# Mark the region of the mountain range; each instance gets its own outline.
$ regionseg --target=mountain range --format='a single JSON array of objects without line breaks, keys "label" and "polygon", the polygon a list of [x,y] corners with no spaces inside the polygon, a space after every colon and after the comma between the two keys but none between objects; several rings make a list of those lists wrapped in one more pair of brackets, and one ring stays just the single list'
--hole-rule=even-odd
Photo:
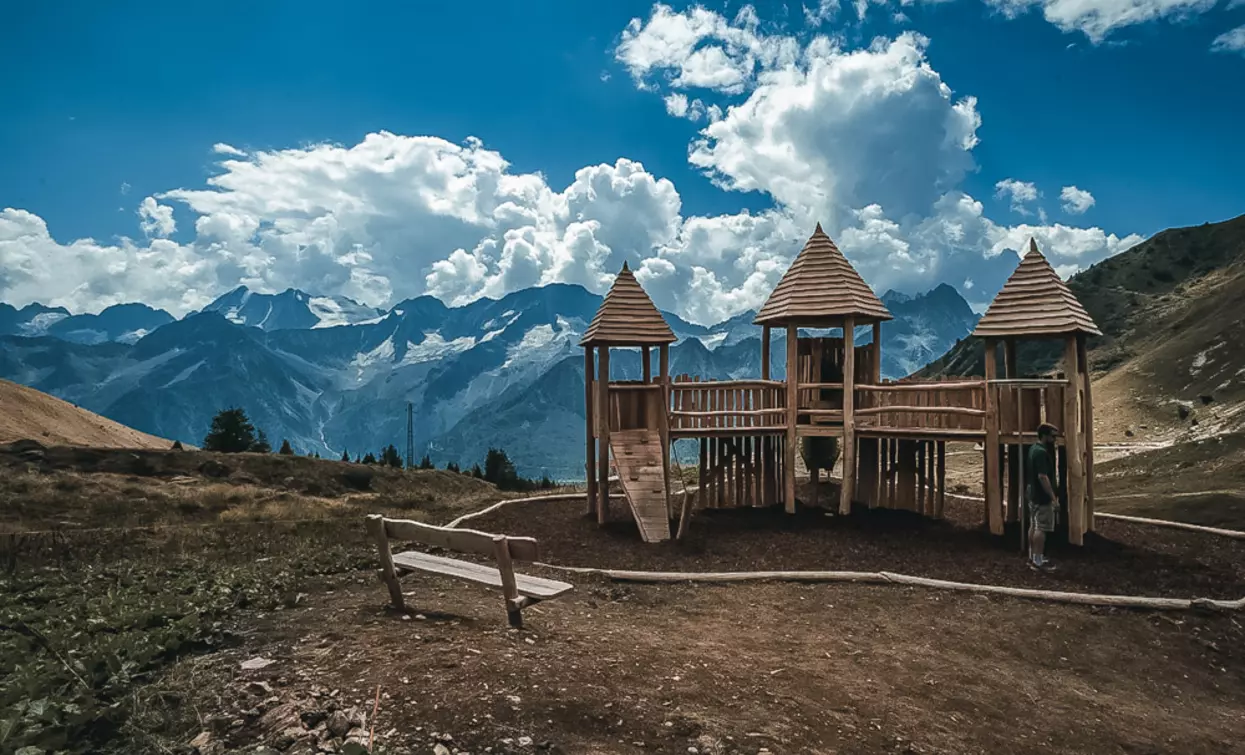
[{"label": "mountain range", "polygon": [[[583,431],[583,355],[577,343],[603,299],[580,286],[553,284],[452,308],[429,295],[407,300],[383,311],[340,297],[315,296],[295,289],[271,295],[240,287],[181,319],[141,304],[121,304],[92,315],[32,304],[19,309],[0,303],[0,377],[37,388],[148,434],[200,444],[215,412],[240,405],[276,444],[286,438],[298,452],[353,456],[391,443],[404,447],[407,402],[414,404],[415,455],[429,454],[437,464],[479,462],[489,447],[506,448],[522,474],[575,478],[582,474]],[[970,332],[978,317],[954,288],[943,285],[915,297],[891,291],[882,296],[896,318],[882,326],[884,377],[901,377],[933,360]],[[679,341],[670,349],[671,371],[718,379],[760,376],[760,328],[752,324],[755,312],[746,312],[709,328],[663,313]],[[614,377],[640,377],[639,351],[619,350],[611,364]],[[785,351],[783,335],[774,334],[775,377],[781,377]]]}]

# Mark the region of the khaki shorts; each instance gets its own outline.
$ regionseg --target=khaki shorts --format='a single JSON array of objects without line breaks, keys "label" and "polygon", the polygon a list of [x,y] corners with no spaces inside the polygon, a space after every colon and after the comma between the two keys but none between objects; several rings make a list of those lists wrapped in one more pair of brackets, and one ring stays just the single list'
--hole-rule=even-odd
[{"label": "khaki shorts", "polygon": [[1041,505],[1035,505],[1030,503],[1029,507],[1031,514],[1031,527],[1046,533],[1054,532],[1056,524],[1056,511],[1053,504]]}]

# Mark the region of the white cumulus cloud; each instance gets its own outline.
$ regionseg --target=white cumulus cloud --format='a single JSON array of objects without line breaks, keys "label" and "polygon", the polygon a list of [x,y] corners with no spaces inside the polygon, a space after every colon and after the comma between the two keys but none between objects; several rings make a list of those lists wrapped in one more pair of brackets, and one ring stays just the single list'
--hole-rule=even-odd
[{"label": "white cumulus cloud", "polygon": [[140,219],[140,227],[144,234],[150,237],[157,237],[162,238],[170,236],[177,229],[173,215],[173,207],[159,204],[154,197],[146,197],[140,205],[138,212]]},{"label": "white cumulus cloud", "polygon": [[1012,211],[1024,215],[1032,214],[1026,205],[1037,200],[1039,193],[1034,183],[1021,181],[1009,178],[998,181],[995,186],[997,198],[1009,198]]},{"label": "white cumulus cloud", "polygon": [[1082,214],[1092,207],[1096,201],[1092,194],[1088,191],[1080,189],[1075,186],[1066,186],[1062,188],[1060,197],[1063,209],[1070,214]]}]

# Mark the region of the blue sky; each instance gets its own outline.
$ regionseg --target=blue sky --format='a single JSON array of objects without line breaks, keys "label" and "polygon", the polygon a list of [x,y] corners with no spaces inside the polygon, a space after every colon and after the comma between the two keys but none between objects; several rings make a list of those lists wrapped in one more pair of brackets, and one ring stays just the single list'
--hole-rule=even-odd
[{"label": "blue sky", "polygon": [[[945,280],[972,295],[972,272],[1022,236],[1037,235],[1062,272],[1085,266],[1163,228],[1221,220],[1245,212],[1245,152],[1238,132],[1245,117],[1245,54],[1232,31],[1245,25],[1245,3],[1153,0],[1151,21],[1123,23],[1124,0],[1086,0],[1094,15],[1065,18],[1059,4],[958,1],[933,4],[879,4],[822,8],[824,19],[810,21],[800,4],[706,4],[704,12],[721,23],[683,51],[644,60],[665,24],[692,18],[687,4],[540,2],[326,4],[322,3],[21,3],[9,9],[0,40],[9,106],[0,126],[0,207],[24,213],[0,223],[0,301],[45,300],[87,311],[130,298],[185,311],[242,282],[257,288],[316,287],[381,304],[426,291],[456,302],[528,284],[565,280],[601,290],[622,259],[649,260],[644,277],[660,303],[702,322],[754,307],[819,219],[878,288],[925,289]],[[391,141],[337,173],[323,165],[265,166],[264,156],[333,144],[348,152],[379,132],[470,145],[509,164],[472,173],[473,195],[499,175],[543,178],[543,187],[524,189],[522,221],[498,214],[496,197],[470,210],[419,200],[406,212],[406,199],[445,187],[418,172],[431,158],[405,154],[406,142]],[[785,95],[765,77],[810,70],[809,51],[848,66],[850,54],[897,42],[907,59],[862,75],[861,90],[879,91],[923,68],[930,88],[871,102],[841,93],[796,118],[764,121]],[[738,88],[695,84],[676,55],[741,40],[754,51],[796,45],[796,61],[756,64],[751,79]],[[964,196],[982,206],[971,222],[989,225],[948,235],[932,228]],[[726,135],[705,136],[716,116],[675,117],[665,101],[673,95],[716,107]],[[605,180],[620,196],[573,190],[577,171],[592,166],[611,169]],[[380,195],[373,179],[394,150],[409,161]],[[1090,193],[1094,203],[1081,213],[1064,210],[1063,186]],[[725,114],[751,101],[759,109],[752,122]],[[993,271],[974,288],[982,295],[1001,282]],[[869,160],[845,167],[858,140]],[[947,151],[934,136],[964,139],[973,141]],[[225,189],[207,183],[224,173],[237,180]],[[819,34],[831,39],[835,58],[813,42]],[[707,140],[709,151],[694,162],[688,152]],[[682,304],[688,287],[707,303]],[[766,138],[777,122],[787,136]]]}]

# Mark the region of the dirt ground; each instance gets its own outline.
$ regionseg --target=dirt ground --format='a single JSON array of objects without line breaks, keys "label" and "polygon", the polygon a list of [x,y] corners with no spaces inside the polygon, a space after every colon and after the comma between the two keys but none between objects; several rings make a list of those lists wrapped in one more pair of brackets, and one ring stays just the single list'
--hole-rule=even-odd
[{"label": "dirt ground", "polygon": [[[1236,753],[1245,730],[1245,629],[1238,618],[1089,609],[889,587],[769,584],[722,587],[625,586],[578,578],[575,593],[528,610],[525,631],[507,630],[500,599],[486,589],[414,575],[405,582],[408,601],[419,614],[410,619],[384,609],[384,588],[366,577],[349,580],[256,628],[245,646],[185,662],[161,683],[174,687],[193,679],[208,730],[230,748],[275,740],[293,752],[312,752],[317,738],[298,721],[314,722],[340,711],[375,734],[376,752],[431,752],[438,741],[450,752],[681,753]],[[274,661],[260,672],[241,671],[241,662],[254,656]],[[380,707],[371,715],[379,686]]]},{"label": "dirt ground", "polygon": [[851,517],[829,516],[820,509],[804,509],[792,517],[775,508],[698,511],[692,519],[684,541],[643,545],[624,501],[614,502],[611,520],[603,530],[584,514],[582,501],[519,502],[470,521],[472,528],[537,537],[546,562],[553,564],[661,571],[825,570],[888,571],[960,581],[1088,592],[1165,596],[1237,598],[1245,594],[1245,546],[1241,542],[1180,531],[1104,520],[1082,548],[1052,542],[1049,551],[1060,567],[1052,574],[1034,573],[1019,553],[1019,531],[1012,525],[1006,538],[994,538],[980,526],[981,507],[947,500],[946,521],[938,522],[907,512],[858,508]]},{"label": "dirt ground", "polygon": [[[62,606],[40,627],[71,659],[95,657],[73,644],[74,622],[61,614],[77,612],[96,646],[108,647],[108,637],[155,637],[205,605],[215,606],[210,623],[129,680],[130,712],[115,731],[97,732],[87,752],[222,755],[226,753],[641,753],[1233,753],[1245,735],[1245,618],[1222,613],[1109,610],[900,587],[839,584],[637,585],[528,565],[522,571],[572,582],[574,592],[525,610],[525,630],[510,630],[497,590],[417,573],[404,578],[409,614],[390,610],[357,514],[366,508],[441,523],[501,497],[484,483],[442,473],[377,470],[366,492],[341,476],[355,465],[245,455],[221,459],[230,473],[216,478],[202,471],[207,455],[46,450],[41,459],[0,457],[0,510],[20,525],[63,521],[98,524],[128,508],[142,522],[182,516],[197,526],[155,531],[153,544],[66,527],[53,541],[20,553],[16,583],[41,582],[44,597],[12,603],[31,622],[28,606]],[[668,570],[803,569],[887,570],[948,579],[1050,589],[1186,597],[1238,598],[1245,594],[1245,542],[1104,520],[1085,548],[1051,545],[1060,570],[1047,576],[1026,569],[1014,530],[1001,541],[980,529],[981,506],[948,500],[946,522],[932,522],[901,512],[859,510],[848,519],[810,508],[793,517],[771,510],[699,511],[684,543],[642,544],[621,500],[604,529],[584,515],[580,500],[509,504],[469,523],[477,529],[538,537],[551,564]],[[324,519],[295,526],[262,522],[274,512],[259,505],[276,494],[295,512],[327,500]],[[182,510],[185,487],[205,486],[205,508]],[[134,564],[162,564],[148,582]],[[125,593],[124,611],[100,598]],[[6,538],[19,545],[38,540],[23,532]],[[829,483],[819,495],[837,499]]]}]

